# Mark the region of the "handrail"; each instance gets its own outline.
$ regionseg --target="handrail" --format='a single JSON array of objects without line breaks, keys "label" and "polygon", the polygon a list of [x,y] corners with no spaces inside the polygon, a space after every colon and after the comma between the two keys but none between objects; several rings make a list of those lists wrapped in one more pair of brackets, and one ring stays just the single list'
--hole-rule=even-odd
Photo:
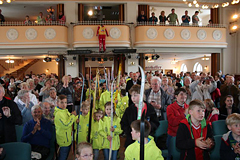
[{"label": "handrail", "polygon": [[8,21],[6,22],[0,22],[0,26],[49,26],[53,25],[60,26],[66,26],[66,22],[54,21],[41,23],[41,24],[33,22],[29,23],[25,23],[24,21]]},{"label": "handrail", "polygon": [[132,22],[118,21],[79,21],[75,23],[73,22],[69,23],[71,24],[78,25],[124,25],[135,24]]}]

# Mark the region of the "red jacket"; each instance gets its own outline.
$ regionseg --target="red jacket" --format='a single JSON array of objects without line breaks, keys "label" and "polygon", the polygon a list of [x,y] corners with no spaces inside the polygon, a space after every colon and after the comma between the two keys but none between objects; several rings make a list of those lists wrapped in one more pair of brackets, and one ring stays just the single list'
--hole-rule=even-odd
[{"label": "red jacket", "polygon": [[167,133],[170,135],[175,137],[177,133],[178,128],[181,120],[185,119],[185,114],[184,116],[185,109],[189,107],[185,102],[184,107],[185,108],[183,108],[176,103],[178,102],[175,102],[171,104],[167,107],[167,113],[168,125],[168,129]]}]

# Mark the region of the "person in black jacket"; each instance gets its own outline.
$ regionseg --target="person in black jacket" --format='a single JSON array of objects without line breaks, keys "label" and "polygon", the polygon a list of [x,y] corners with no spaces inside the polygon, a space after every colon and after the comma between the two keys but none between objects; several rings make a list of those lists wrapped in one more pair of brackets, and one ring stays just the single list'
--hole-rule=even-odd
[{"label": "person in black jacket", "polygon": [[21,113],[17,106],[15,102],[13,102],[10,98],[6,97],[4,97],[5,93],[4,87],[1,84],[0,87],[0,144],[11,142],[15,142],[17,140],[16,138],[16,134],[15,125],[21,125],[22,123],[22,118]]},{"label": "person in black jacket", "polygon": [[225,101],[225,105],[221,106],[219,110],[220,112],[219,116],[219,120],[224,120],[228,117],[227,116],[233,113],[240,113],[239,108],[235,107],[234,103],[233,96],[229,95],[227,96],[226,97],[224,103]]},{"label": "person in black jacket", "polygon": [[189,107],[189,113],[186,117],[186,118],[182,120],[179,126],[176,137],[176,147],[181,150],[180,160],[197,160],[199,159],[210,160],[209,152],[214,146],[214,142],[212,130],[210,125],[204,118],[205,110],[206,108],[203,102],[199,100],[194,100],[190,102]]},{"label": "person in black jacket", "polygon": [[[121,123],[121,127],[124,132],[126,135],[125,147],[127,148],[127,146],[128,146],[134,142],[131,135],[131,126],[130,126],[133,121],[137,120],[138,108],[139,103],[140,93],[141,86],[137,84],[135,85],[132,86],[132,87],[129,91],[132,96],[131,99],[132,97],[133,104],[126,109],[122,118]],[[150,122],[151,126],[151,130],[150,135],[154,135],[155,132],[159,125],[159,122],[155,111],[153,107],[149,104],[145,102],[144,102],[142,110],[142,113],[144,110],[146,114],[145,118]]]},{"label": "person in black jacket", "polygon": [[141,15],[138,16],[137,21],[140,22],[147,22],[147,18],[144,14],[144,11],[141,11]]},{"label": "person in black jacket", "polygon": [[[133,73],[132,79],[127,81],[126,88],[126,92],[130,93],[129,92],[129,91],[133,85],[137,84],[141,85],[141,81],[138,80],[138,74],[137,73]],[[131,99],[131,96],[132,95],[128,94],[129,100],[129,106],[134,103],[132,101]]]},{"label": "person in black jacket", "polygon": [[221,139],[220,154],[220,159],[223,160],[232,160],[239,159],[240,157],[240,148],[239,143],[240,137],[239,133],[240,119],[240,114],[235,113],[230,115],[229,115],[226,120],[226,124],[229,130],[225,135],[224,133]]}]

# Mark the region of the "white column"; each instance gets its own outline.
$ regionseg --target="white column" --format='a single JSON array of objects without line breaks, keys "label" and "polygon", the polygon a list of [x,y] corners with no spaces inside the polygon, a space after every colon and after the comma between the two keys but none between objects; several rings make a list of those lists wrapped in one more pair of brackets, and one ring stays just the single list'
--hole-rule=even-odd
[{"label": "white column", "polygon": [[[69,48],[72,49],[73,39],[73,25],[70,24],[71,22],[76,23],[78,20],[78,3],[74,2],[67,2],[65,3],[64,4],[64,13],[66,17],[66,22],[68,25],[68,36]],[[79,70],[78,63],[78,56],[76,56],[76,60],[73,60],[74,55],[73,57],[72,55],[70,56],[71,55],[67,56],[67,60],[65,62],[65,71],[66,75],[70,74],[72,77],[76,77],[80,74],[78,74]]]},{"label": "white column", "polygon": [[[125,14],[124,12],[125,17],[125,21],[129,23],[131,22],[135,23],[137,22],[138,10],[138,4],[135,2],[127,2],[124,6]],[[129,73],[130,72],[137,72],[138,70],[139,60],[137,59],[136,58],[137,55],[135,54],[131,54],[131,59],[128,59],[126,55],[125,66],[125,71]],[[132,27],[130,27],[130,33],[131,33],[130,37],[132,42],[132,47],[134,46],[135,40],[135,29],[132,25]]]}]

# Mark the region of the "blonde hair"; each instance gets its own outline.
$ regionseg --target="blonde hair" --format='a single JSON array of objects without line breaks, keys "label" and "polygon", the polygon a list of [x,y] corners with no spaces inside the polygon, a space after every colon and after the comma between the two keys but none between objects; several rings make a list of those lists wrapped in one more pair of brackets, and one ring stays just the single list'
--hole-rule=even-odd
[{"label": "blonde hair", "polygon": [[192,100],[189,104],[189,110],[193,110],[196,106],[200,107],[202,109],[206,109],[206,107],[202,101],[195,99],[196,100]]},{"label": "blonde hair", "polygon": [[236,113],[232,113],[234,114],[229,115],[226,120],[226,123],[227,125],[240,124],[240,114]]},{"label": "blonde hair", "polygon": [[64,79],[67,78],[68,78],[68,82],[69,81],[69,77],[66,75],[62,77],[62,81],[64,84]]},{"label": "blonde hair", "polygon": [[90,148],[93,154],[93,152],[92,145],[90,143],[86,142],[82,142],[77,145],[77,150],[76,154],[80,156],[81,156],[81,151],[85,148]]},{"label": "blonde hair", "polygon": [[82,108],[88,108],[86,107],[90,108],[90,104],[89,101],[85,100],[82,104]]}]

